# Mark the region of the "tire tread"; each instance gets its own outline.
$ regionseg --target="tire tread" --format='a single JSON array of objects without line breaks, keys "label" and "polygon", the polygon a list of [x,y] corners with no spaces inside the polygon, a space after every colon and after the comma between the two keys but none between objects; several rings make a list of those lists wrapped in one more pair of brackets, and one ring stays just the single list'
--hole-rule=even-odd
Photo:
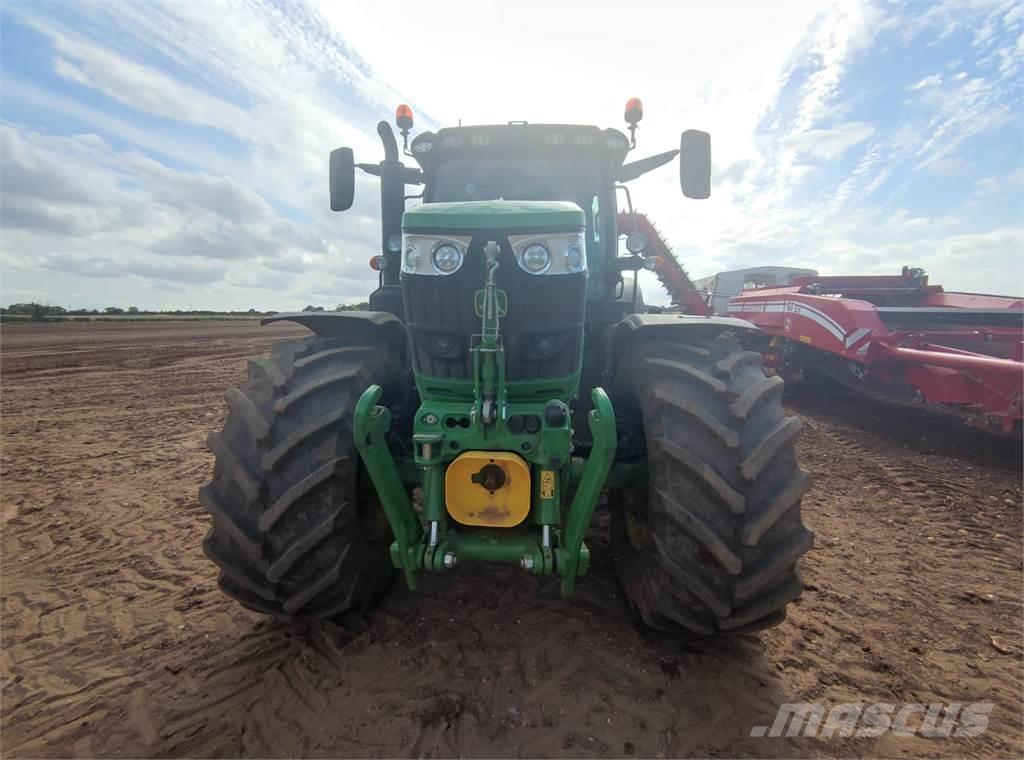
[{"label": "tire tread", "polygon": [[813,534],[801,522],[800,503],[813,481],[796,463],[795,442],[802,423],[784,414],[781,401],[782,379],[763,375],[759,353],[741,350],[732,339],[719,336],[685,345],[666,342],[643,343],[629,347],[620,359],[614,387],[618,406],[640,412],[647,449],[649,486],[633,499],[646,497],[647,528],[639,548],[626,532],[626,502],[613,494],[613,540],[617,570],[631,604],[646,624],[705,635],[750,633],[780,623],[786,618],[786,606],[800,596],[799,559],[813,546]]},{"label": "tire tread", "polygon": [[362,534],[357,489],[359,459],[351,437],[351,418],[357,398],[355,379],[387,385],[403,379],[399,358],[386,345],[362,339],[313,337],[274,344],[270,357],[249,360],[247,384],[227,391],[228,416],[222,431],[209,434],[208,445],[215,455],[214,477],[200,489],[199,500],[214,522],[203,544],[205,554],[220,568],[218,582],[222,590],[250,609],[278,616],[318,618],[341,615],[353,607],[365,608],[386,585],[392,574],[385,536],[373,543]]}]

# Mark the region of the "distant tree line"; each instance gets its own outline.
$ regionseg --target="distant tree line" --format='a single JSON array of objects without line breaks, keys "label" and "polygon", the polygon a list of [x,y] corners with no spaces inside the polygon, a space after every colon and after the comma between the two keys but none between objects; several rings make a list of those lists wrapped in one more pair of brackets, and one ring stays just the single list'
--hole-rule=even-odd
[{"label": "distant tree line", "polygon": [[[33,302],[29,303],[14,303],[5,308],[0,306],[0,316],[8,315],[22,319],[27,318],[33,321],[43,321],[71,317],[94,317],[127,315],[134,316],[188,316],[192,317],[213,316],[250,316],[255,317],[276,315],[278,311],[259,311],[254,308],[242,311],[194,310],[142,310],[135,306],[122,307],[108,306],[102,309],[69,309],[59,306]],[[368,310],[368,301],[355,304],[338,304],[332,311]],[[322,306],[307,305],[302,311],[309,312],[323,312],[328,310]]]},{"label": "distant tree line", "polygon": [[[361,310],[369,310],[369,305],[367,301],[363,301],[355,304],[338,304],[332,311],[337,312]],[[308,312],[322,312],[327,311],[324,307],[320,306],[308,305],[301,311]]]}]

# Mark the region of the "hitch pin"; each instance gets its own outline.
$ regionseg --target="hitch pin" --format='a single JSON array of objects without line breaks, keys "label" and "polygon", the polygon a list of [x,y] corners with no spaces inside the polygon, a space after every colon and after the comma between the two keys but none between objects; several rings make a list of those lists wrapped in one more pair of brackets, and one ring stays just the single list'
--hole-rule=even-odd
[{"label": "hitch pin", "polygon": [[550,547],[550,526],[546,524],[542,526],[542,547],[546,549]]}]

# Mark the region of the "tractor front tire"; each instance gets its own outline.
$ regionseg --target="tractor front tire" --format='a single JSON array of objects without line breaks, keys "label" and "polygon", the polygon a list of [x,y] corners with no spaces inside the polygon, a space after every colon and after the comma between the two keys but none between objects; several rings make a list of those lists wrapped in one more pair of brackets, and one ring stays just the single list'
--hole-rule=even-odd
[{"label": "tractor front tire", "polygon": [[220,568],[219,583],[222,590],[252,610],[288,618],[322,619],[364,610],[385,587],[391,574],[388,546],[391,534],[371,483],[363,471],[352,437],[352,415],[361,392],[373,382],[384,386],[386,396],[403,374],[389,346],[375,341],[316,337],[274,344],[270,358],[250,359],[246,385],[226,391],[228,414],[223,431],[208,436],[208,445],[215,455],[214,477],[200,489],[199,500],[214,520],[203,545],[206,555]]},{"label": "tractor front tire", "polygon": [[745,633],[776,625],[785,619],[787,604],[800,596],[802,585],[796,563],[812,546],[813,535],[801,522],[800,501],[811,485],[811,477],[797,465],[794,444],[801,422],[785,415],[781,402],[782,379],[764,376],[760,354],[742,350],[734,340],[720,336],[687,343],[650,342],[633,345],[623,355],[614,385],[624,424],[641,419],[647,455],[647,483],[611,492],[613,546],[618,575],[634,610],[650,627],[709,635]]}]

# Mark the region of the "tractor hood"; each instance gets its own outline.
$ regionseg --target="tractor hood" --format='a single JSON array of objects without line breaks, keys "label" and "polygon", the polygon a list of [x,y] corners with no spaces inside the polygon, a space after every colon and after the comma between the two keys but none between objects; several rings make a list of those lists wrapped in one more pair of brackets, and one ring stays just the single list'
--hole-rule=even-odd
[{"label": "tractor hood", "polygon": [[515,201],[495,200],[489,201],[446,202],[424,204],[407,210],[403,216],[403,232],[412,233],[499,230],[523,229],[531,231],[552,230],[576,230],[585,227],[584,212],[575,203],[558,201]]}]

